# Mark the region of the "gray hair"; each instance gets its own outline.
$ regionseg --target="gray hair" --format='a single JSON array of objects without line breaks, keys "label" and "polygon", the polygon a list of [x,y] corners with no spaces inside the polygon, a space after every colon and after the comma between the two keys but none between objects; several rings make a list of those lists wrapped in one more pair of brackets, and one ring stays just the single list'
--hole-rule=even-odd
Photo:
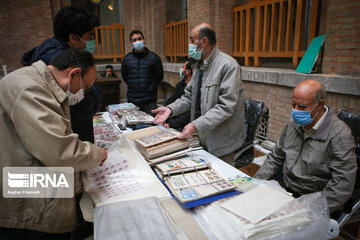
[{"label": "gray hair", "polygon": [[204,38],[202,37],[207,37],[209,41],[209,42],[211,45],[215,45],[217,41],[216,37],[216,33],[215,32],[212,28],[206,27],[202,27],[201,29],[200,27],[199,38],[200,39]]},{"label": "gray hair", "polygon": [[326,92],[324,87],[322,83],[320,83],[321,85],[321,87],[317,90],[315,98],[315,102],[317,103],[322,99],[324,100],[326,96]]}]

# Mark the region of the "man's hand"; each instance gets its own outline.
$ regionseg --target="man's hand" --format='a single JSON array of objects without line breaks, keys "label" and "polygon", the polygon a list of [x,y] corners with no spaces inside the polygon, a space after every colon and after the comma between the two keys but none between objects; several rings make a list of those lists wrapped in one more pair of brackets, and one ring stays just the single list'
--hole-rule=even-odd
[{"label": "man's hand", "polygon": [[193,123],[188,123],[190,124],[187,124],[184,128],[182,132],[178,137],[178,139],[182,139],[189,138],[193,136],[196,129]]},{"label": "man's hand", "polygon": [[99,147],[101,152],[102,158],[102,160],[99,166],[102,166],[106,160],[107,158],[107,151],[104,149]]},{"label": "man's hand", "polygon": [[166,107],[162,107],[152,110],[152,113],[156,113],[156,115],[154,119],[154,123],[164,125],[165,121],[168,119],[172,112],[172,110],[170,108]]}]

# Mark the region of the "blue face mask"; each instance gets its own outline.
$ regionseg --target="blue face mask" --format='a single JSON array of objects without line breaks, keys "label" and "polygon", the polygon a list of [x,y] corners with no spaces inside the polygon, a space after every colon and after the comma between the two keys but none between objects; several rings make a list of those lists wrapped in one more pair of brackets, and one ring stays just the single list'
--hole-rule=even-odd
[{"label": "blue face mask", "polygon": [[91,40],[85,41],[86,47],[84,50],[89,52],[92,53],[95,51],[96,47],[96,40],[94,39],[95,40]]},{"label": "blue face mask", "polygon": [[201,39],[198,44],[189,44],[188,49],[188,53],[190,57],[196,60],[201,60],[201,57],[203,49],[202,49],[198,51],[197,48],[201,41]]},{"label": "blue face mask", "polygon": [[291,114],[293,119],[298,125],[303,126],[307,125],[311,123],[317,115],[317,113],[314,117],[314,118],[311,118],[311,113],[315,108],[317,105],[317,103],[316,103],[313,109],[308,111],[295,110],[293,107],[292,110]]},{"label": "blue face mask", "polygon": [[184,79],[187,75],[188,74],[184,75],[183,74],[183,70],[181,67],[179,73],[181,79]]},{"label": "blue face mask", "polygon": [[144,41],[137,41],[133,43],[132,44],[135,50],[139,51],[143,50],[144,46]]}]

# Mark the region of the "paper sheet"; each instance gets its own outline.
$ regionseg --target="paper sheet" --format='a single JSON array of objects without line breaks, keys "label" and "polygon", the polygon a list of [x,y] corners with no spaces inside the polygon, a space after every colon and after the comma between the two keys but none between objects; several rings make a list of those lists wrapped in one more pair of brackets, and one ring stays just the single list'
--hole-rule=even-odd
[{"label": "paper sheet", "polygon": [[154,196],[159,198],[166,197],[170,197],[170,195],[163,185],[155,175],[142,156],[134,151],[123,136],[119,141],[115,142],[108,151],[108,158],[102,167],[97,167],[86,172],[86,176],[84,178],[85,190],[88,191],[94,202],[97,205],[127,200],[131,200]]},{"label": "paper sheet", "polygon": [[248,220],[253,223],[257,223],[269,216],[280,209],[284,204],[294,199],[293,197],[283,193],[274,190],[264,186],[258,186],[242,194],[231,199],[224,201],[221,205],[222,207],[235,214]]}]

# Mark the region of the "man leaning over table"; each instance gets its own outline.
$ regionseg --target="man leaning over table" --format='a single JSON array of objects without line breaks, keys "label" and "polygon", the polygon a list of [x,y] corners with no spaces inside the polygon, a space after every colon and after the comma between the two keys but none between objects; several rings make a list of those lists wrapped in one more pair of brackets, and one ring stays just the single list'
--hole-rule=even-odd
[{"label": "man leaning over table", "polygon": [[299,83],[295,88],[292,95],[292,118],[287,124],[283,130],[279,140],[272,151],[267,157],[264,163],[253,178],[268,179],[272,178],[282,170],[283,176],[279,181],[282,186],[288,191],[294,194],[295,197],[314,192],[323,191],[327,200],[330,212],[331,213],[338,209],[351,197],[355,182],[357,166],[354,149],[355,145],[351,131],[346,124],[335,116],[333,111],[330,107],[325,105],[325,90],[322,84],[315,80],[306,80]]},{"label": "man leaning over table", "polygon": [[[105,161],[107,157],[106,151],[88,142],[79,141],[79,136],[72,131],[70,119],[69,101],[81,101],[83,92],[92,86],[96,77],[95,60],[89,52],[69,48],[53,58],[48,66],[41,60],[34,63],[30,66],[19,69],[5,76],[0,82],[0,164],[0,168],[19,166],[23,167],[60,166],[72,166],[76,172],[93,168]],[[0,239],[70,239],[70,232],[74,229],[76,220],[75,207],[75,198],[6,198],[0,196]],[[79,191],[79,183],[75,181],[75,190]],[[3,181],[3,171],[0,170],[0,181]],[[0,183],[1,190],[4,183]]]},{"label": "man leaning over table", "polygon": [[153,111],[156,114],[154,122],[158,124],[164,124],[165,120],[171,115],[175,116],[190,110],[190,123],[186,125],[184,129],[179,137],[180,139],[192,137],[195,131],[197,131],[202,145],[211,153],[232,164],[234,161],[232,153],[240,147],[244,141],[244,112],[243,89],[241,78],[241,70],[239,65],[234,58],[220,51],[216,46],[216,34],[212,27],[205,22],[194,27],[190,33],[189,56],[198,61],[194,66],[192,79],[185,89],[185,93],[182,97],[166,107],[161,107]]}]

